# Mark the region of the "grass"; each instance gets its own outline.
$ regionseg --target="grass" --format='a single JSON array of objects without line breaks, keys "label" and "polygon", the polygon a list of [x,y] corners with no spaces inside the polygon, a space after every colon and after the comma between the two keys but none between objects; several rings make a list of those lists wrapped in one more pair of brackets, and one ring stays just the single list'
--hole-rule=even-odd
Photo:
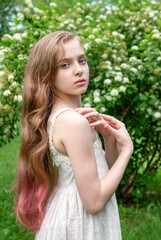
[{"label": "grass", "polygon": [[[18,155],[20,143],[20,139],[18,136],[9,143],[0,148],[0,240],[34,240],[34,234],[29,234],[29,230],[24,229],[16,219],[14,212],[15,194],[14,192],[10,193],[6,193],[3,189],[9,190],[13,185],[14,180],[15,180],[17,164]],[[160,217],[161,209],[161,205],[158,198],[158,201],[152,202],[147,206],[139,209],[132,206],[128,208],[119,203],[119,209],[121,222],[122,236],[123,240],[160,240],[161,232],[161,215]]]}]

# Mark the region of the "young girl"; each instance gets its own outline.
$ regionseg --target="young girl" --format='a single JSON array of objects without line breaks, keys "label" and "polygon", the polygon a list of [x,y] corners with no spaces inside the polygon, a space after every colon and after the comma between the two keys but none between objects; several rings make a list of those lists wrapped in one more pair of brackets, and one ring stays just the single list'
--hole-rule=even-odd
[{"label": "young girl", "polygon": [[[30,55],[26,69],[23,93],[22,120],[22,135],[18,171],[18,190],[17,213],[18,218],[21,223],[36,232],[36,240],[121,240],[121,234],[119,217],[116,199],[114,193],[122,177],[131,155],[133,151],[133,145],[129,135],[123,123],[110,116],[100,114],[93,109],[81,108],[81,95],[86,92],[89,80],[89,69],[83,48],[79,40],[73,33],[64,31],[57,31],[46,36],[39,40],[34,47]],[[103,135],[105,146],[105,153],[102,149],[101,143],[97,132]],[[54,166],[55,164],[58,169],[58,175]]]}]

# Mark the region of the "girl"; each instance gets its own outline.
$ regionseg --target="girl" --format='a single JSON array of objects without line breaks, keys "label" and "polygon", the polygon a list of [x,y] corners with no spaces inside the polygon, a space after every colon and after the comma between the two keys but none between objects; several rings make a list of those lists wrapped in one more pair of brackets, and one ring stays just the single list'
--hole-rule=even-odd
[{"label": "girl", "polygon": [[[89,70],[84,50],[79,40],[73,33],[64,31],[57,31],[46,36],[39,40],[34,47],[30,55],[26,69],[23,93],[22,120],[22,135],[18,171],[18,190],[17,213],[18,218],[21,223],[36,232],[36,240],[121,240],[121,234],[119,217],[116,199],[114,193],[122,177],[131,155],[133,151],[133,145],[129,135],[123,123],[110,116],[100,114],[93,109],[81,108],[81,95],[86,92],[89,80]],[[103,136],[105,145],[105,152],[103,152],[97,131]],[[58,174],[53,165],[57,166],[58,170]],[[51,149],[52,158],[50,154]]]}]

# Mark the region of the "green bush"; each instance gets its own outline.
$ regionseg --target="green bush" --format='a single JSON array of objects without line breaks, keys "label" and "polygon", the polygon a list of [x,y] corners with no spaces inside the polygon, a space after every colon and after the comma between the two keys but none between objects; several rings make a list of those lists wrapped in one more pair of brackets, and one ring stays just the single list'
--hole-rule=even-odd
[{"label": "green bush", "polygon": [[[145,183],[141,182],[140,178],[152,175],[148,174],[155,171],[160,167],[161,143],[160,139],[161,125],[161,103],[160,92],[161,88],[160,84],[161,70],[161,48],[160,44],[161,36],[161,21],[160,17],[161,9],[161,3],[158,1],[141,1],[137,0],[125,1],[115,1],[116,5],[109,8],[101,1],[98,3],[80,5],[79,1],[72,9],[68,9],[64,14],[60,14],[59,7],[55,3],[51,3],[47,6],[43,5],[41,9],[35,8],[30,0],[26,0],[26,3],[17,15],[14,21],[16,26],[12,28],[13,35],[5,34],[2,38],[0,45],[0,57],[2,61],[0,72],[0,143],[3,144],[19,133],[18,120],[21,107],[24,70],[26,65],[29,53],[35,42],[46,34],[58,30],[67,30],[76,32],[79,36],[87,55],[90,68],[90,83],[88,91],[83,97],[83,105],[86,107],[95,107],[99,112],[115,116],[125,123],[134,143],[135,150],[120,186],[119,193],[124,196],[132,195],[138,202],[144,195],[145,189]],[[18,28],[19,23],[22,27]]]}]

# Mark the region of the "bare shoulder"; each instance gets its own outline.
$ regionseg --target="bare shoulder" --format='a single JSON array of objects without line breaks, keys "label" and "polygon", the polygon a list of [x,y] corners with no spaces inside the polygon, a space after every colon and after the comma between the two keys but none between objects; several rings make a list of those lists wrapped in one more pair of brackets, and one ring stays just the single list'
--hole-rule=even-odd
[{"label": "bare shoulder", "polygon": [[84,127],[90,128],[88,120],[82,115],[72,110],[73,111],[68,111],[70,110],[66,111],[65,111],[62,113],[57,117],[57,123],[65,127],[62,128],[73,127],[74,127],[74,128],[79,126],[79,128]]}]

